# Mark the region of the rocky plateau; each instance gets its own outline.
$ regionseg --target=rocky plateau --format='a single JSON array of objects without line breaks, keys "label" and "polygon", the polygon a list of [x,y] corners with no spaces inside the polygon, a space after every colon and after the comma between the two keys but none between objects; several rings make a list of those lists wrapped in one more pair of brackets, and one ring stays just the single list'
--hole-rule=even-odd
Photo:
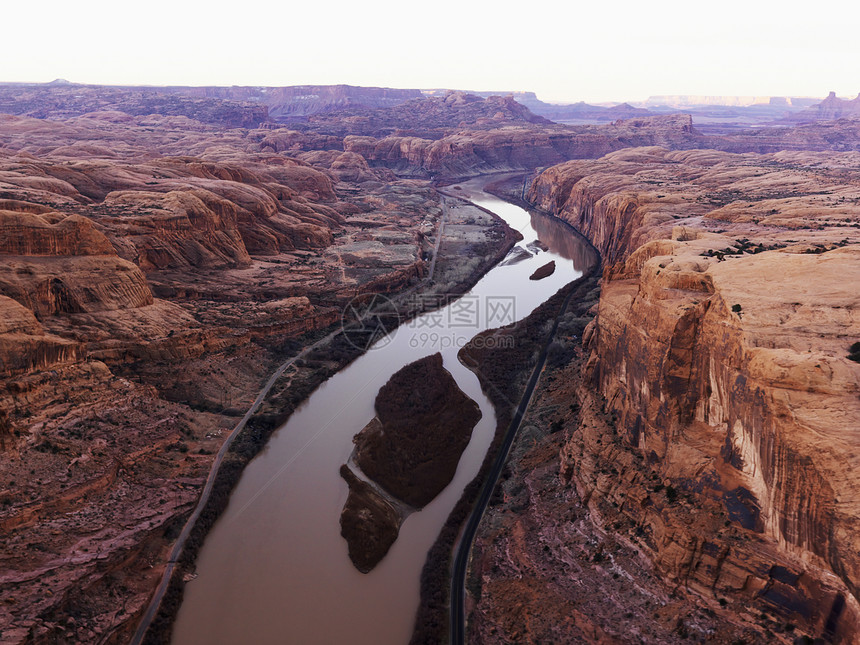
[{"label": "rocky plateau", "polygon": [[[783,152],[766,155],[650,148],[623,150],[592,161],[573,161],[543,171],[529,188],[528,201],[576,226],[601,253],[604,267],[596,318],[584,331],[581,364],[546,372],[531,419],[533,443],[520,444],[521,457],[484,529],[473,569],[476,590],[473,642],[597,641],[602,642],[793,642],[797,638],[858,643],[857,485],[854,461],[860,453],[860,367],[847,356],[860,331],[856,278],[860,276],[860,215],[856,153]],[[600,604],[584,591],[601,589]]]},{"label": "rocky plateau", "polygon": [[[137,625],[224,441],[280,364],[339,327],[344,304],[362,294],[458,293],[510,250],[517,235],[488,214],[441,194],[432,183],[493,172],[544,169],[520,197],[578,228],[601,253],[604,269],[596,320],[583,331],[584,316],[552,354],[526,434],[478,543],[471,581],[473,642],[645,641],[788,642],[801,637],[858,643],[860,485],[857,478],[860,366],[847,357],[860,336],[857,283],[860,278],[860,122],[847,118],[713,136],[700,133],[687,115],[643,116],[596,125],[566,126],[538,117],[509,96],[483,98],[459,91],[423,98],[414,91],[349,88],[106,88],[58,84],[0,86],[0,600],[0,641],[13,643],[126,642]],[[318,382],[354,355],[334,347],[305,358],[280,377],[259,413],[274,428]],[[245,458],[258,449],[253,433],[239,442]],[[352,488],[372,496],[357,476]]]}]

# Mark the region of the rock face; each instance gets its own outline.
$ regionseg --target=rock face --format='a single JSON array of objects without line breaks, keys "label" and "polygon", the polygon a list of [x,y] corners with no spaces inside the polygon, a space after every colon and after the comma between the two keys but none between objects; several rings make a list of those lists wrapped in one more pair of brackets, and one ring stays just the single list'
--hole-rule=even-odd
[{"label": "rock face", "polygon": [[[584,337],[592,353],[586,372],[619,433],[621,449],[606,440],[614,425],[579,425],[562,449],[561,471],[600,522],[627,517],[644,529],[644,548],[664,576],[702,594],[733,594],[743,603],[755,602],[795,622],[811,635],[856,643],[860,573],[855,525],[860,514],[860,483],[857,473],[860,367],[846,359],[849,343],[860,336],[860,299],[853,279],[860,264],[860,214],[851,154],[784,153],[758,158],[706,151],[674,152],[651,148],[618,152],[593,162],[571,162],[545,171],[530,188],[529,200],[576,226],[600,249],[606,266],[597,320]],[[725,534],[721,524],[687,520],[687,512],[670,508],[680,496],[743,536],[740,541]]]},{"label": "rock face", "polygon": [[[51,255],[115,255],[115,250],[105,236],[97,230],[89,219],[81,216],[50,212],[38,213],[43,209],[37,205],[24,202],[11,203],[7,202],[4,206],[10,210],[0,210],[0,227],[3,231],[3,236],[0,240],[0,253],[10,255],[44,256]],[[21,208],[23,212],[14,212],[15,207]]]},{"label": "rock face", "polygon": [[84,354],[83,347],[78,343],[46,333],[30,309],[5,296],[0,296],[0,363],[0,375],[5,378],[12,377],[43,369],[49,369],[59,365],[75,363],[81,359]]},{"label": "rock face", "polygon": [[452,481],[461,456],[469,442],[473,428],[481,417],[479,406],[459,389],[455,380],[444,368],[441,354],[437,353],[409,364],[394,374],[380,390],[375,401],[376,416],[355,437],[354,461],[364,474],[383,490],[377,491],[369,483],[361,481],[345,465],[340,472],[351,488],[341,519],[342,534],[348,542],[350,557],[357,568],[366,574],[385,556],[396,536],[407,508],[419,509],[434,499]]},{"label": "rock face", "polygon": [[117,257],[113,247],[105,236],[87,218],[76,215],[65,216],[59,213],[37,214],[25,212],[0,211],[0,225],[10,232],[0,243],[0,252],[6,255],[0,271],[0,294],[13,298],[40,317],[63,313],[68,314],[142,307],[153,303],[152,294],[140,269],[133,264]]},{"label": "rock face", "polygon": [[484,130],[464,130],[435,139],[403,136],[381,138],[346,136],[343,149],[359,153],[371,162],[401,172],[458,177],[480,172],[484,173],[517,170],[552,164],[567,159],[599,157],[609,152],[634,145],[667,145],[673,147],[690,147],[703,138],[694,130],[689,115],[674,115],[620,121],[604,126],[581,126],[573,128],[520,125]]}]

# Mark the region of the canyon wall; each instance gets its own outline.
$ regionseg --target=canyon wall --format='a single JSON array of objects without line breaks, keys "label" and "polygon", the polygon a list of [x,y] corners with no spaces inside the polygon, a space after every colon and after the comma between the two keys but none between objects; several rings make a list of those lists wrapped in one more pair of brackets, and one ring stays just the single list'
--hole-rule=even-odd
[{"label": "canyon wall", "polygon": [[610,125],[570,128],[527,125],[515,123],[483,130],[466,129],[435,139],[407,136],[372,137],[348,136],[344,138],[344,149],[362,154],[371,163],[392,169],[396,172],[430,176],[454,177],[533,168],[552,164],[569,159],[599,157],[609,152],[634,145],[664,145],[672,147],[689,147],[702,137],[693,129],[690,117],[685,114],[614,122]]},{"label": "canyon wall", "polygon": [[[571,162],[544,171],[528,191],[531,202],[571,223],[588,237],[603,255],[605,267],[597,319],[584,334],[591,355],[585,372],[620,438],[618,446],[585,425],[571,433],[562,449],[561,471],[599,519],[619,514],[633,519],[642,529],[644,547],[663,576],[704,595],[729,594],[770,605],[814,634],[847,642],[857,641],[860,570],[856,527],[860,510],[860,478],[856,476],[860,450],[860,366],[847,359],[848,347],[860,337],[860,293],[856,285],[860,261],[860,192],[856,187],[855,154],[781,153],[763,156],[645,148],[617,152],[595,161]],[[680,496],[700,514],[671,508]]]},{"label": "canyon wall", "polygon": [[[371,169],[362,158],[339,151],[333,160],[311,155],[308,162],[261,150],[258,137],[184,117],[151,115],[139,117],[113,110],[57,121],[0,115],[0,589],[0,628],[3,642],[117,642],[126,640],[156,587],[172,545],[199,496],[217,452],[276,368],[339,319],[344,304],[361,291],[392,292],[417,282],[426,272],[425,257],[433,248],[441,211],[440,196],[429,186],[400,181],[385,169]],[[296,405],[341,357],[333,354],[287,374],[286,389]]]}]

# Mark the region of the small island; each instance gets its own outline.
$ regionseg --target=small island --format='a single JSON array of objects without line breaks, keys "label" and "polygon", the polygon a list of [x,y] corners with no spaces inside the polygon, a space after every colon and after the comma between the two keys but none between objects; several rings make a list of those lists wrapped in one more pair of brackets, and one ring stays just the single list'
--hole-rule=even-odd
[{"label": "small island", "polygon": [[555,272],[555,261],[553,260],[544,265],[540,267],[530,276],[530,280],[535,280],[535,281],[543,279],[551,275]]},{"label": "small island", "polygon": [[452,481],[461,456],[469,442],[473,428],[482,416],[479,406],[460,389],[451,374],[444,368],[441,354],[437,353],[407,365],[397,372],[380,390],[375,401],[376,416],[354,438],[356,448],[351,460],[378,488],[360,478],[346,465],[341,468],[341,474],[350,486],[350,494],[341,516],[341,533],[348,542],[350,558],[360,571],[368,572],[382,559],[396,538],[401,522],[407,514],[428,504]]}]

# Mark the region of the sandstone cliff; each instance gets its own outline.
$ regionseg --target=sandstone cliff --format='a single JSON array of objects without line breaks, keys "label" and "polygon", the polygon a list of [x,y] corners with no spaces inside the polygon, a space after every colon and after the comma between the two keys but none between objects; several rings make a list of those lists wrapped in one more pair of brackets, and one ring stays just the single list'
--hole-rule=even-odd
[{"label": "sandstone cliff", "polygon": [[665,145],[673,147],[690,147],[702,138],[693,128],[689,115],[675,115],[619,121],[606,126],[581,126],[569,129],[562,126],[542,127],[531,125],[514,125],[486,130],[465,129],[438,139],[428,139],[411,136],[393,136],[380,139],[369,137],[345,137],[343,149],[360,153],[371,162],[391,168],[396,172],[435,176],[466,176],[483,173],[528,169],[551,164],[567,159],[599,157],[609,152],[634,145]]},{"label": "sandstone cliff", "polygon": [[[847,642],[856,642],[860,580],[856,525],[860,509],[860,482],[857,478],[860,367],[847,359],[848,347],[860,334],[856,280],[860,263],[860,198],[853,175],[854,154],[781,153],[764,157],[703,151],[675,152],[652,148],[621,151],[595,161],[567,163],[543,172],[530,188],[529,199],[569,222],[589,237],[605,258],[605,271],[597,319],[584,336],[592,354],[585,371],[611,419],[606,423],[583,424],[571,432],[562,450],[561,471],[601,523],[627,517],[640,527],[643,547],[666,578],[704,595],[734,594],[744,603],[757,602],[804,626],[808,633]],[[720,523],[693,519],[696,506]],[[672,506],[679,497],[687,501],[680,509]]]},{"label": "sandstone cliff", "polygon": [[[440,197],[428,186],[399,181],[389,171],[370,169],[360,157],[339,151],[337,158],[303,161],[259,149],[267,131],[228,130],[188,118],[103,111],[56,122],[0,115],[0,534],[0,591],[15,602],[0,604],[0,628],[4,642],[92,642],[127,639],[157,582],[170,547],[201,490],[215,454],[275,368],[312,335],[338,322],[343,303],[364,290],[391,292],[420,280],[441,214]],[[322,377],[317,363],[290,373],[286,392],[300,401]],[[319,361],[337,366],[338,352]]]}]

